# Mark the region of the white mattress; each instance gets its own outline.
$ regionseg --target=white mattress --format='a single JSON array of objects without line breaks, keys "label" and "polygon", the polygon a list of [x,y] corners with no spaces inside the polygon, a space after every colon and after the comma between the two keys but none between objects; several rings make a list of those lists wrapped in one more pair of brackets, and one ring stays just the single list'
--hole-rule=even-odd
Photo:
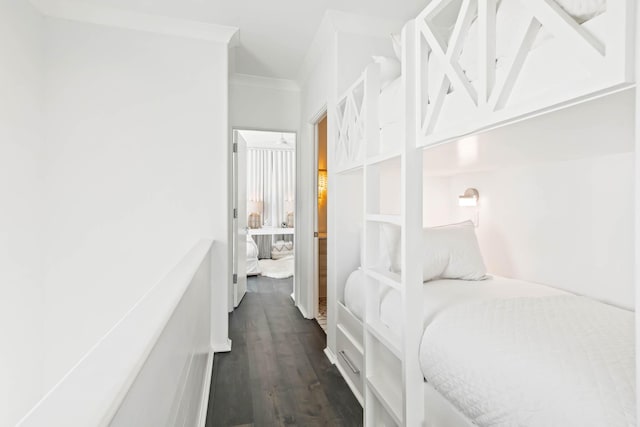
[{"label": "white mattress", "polygon": [[[481,281],[447,280],[438,280],[426,282],[423,287],[423,319],[425,327],[443,310],[456,306],[484,300],[524,297],[535,297],[566,294],[566,292],[546,286],[523,281],[496,276],[492,276],[488,279]],[[350,275],[345,285],[344,294],[344,304],[358,319],[362,320],[364,315],[365,294],[364,283],[364,274],[360,269]],[[390,290],[382,297],[380,311],[380,320],[398,336],[402,335],[402,326],[401,311],[402,303],[400,293],[394,290]]]},{"label": "white mattress", "polygon": [[[485,281],[439,280],[425,283],[423,288],[425,333],[421,344],[420,359],[424,375],[428,382],[472,422],[480,426],[635,426],[635,382],[634,313],[543,285],[499,277],[493,277]],[[401,335],[401,301],[399,292],[391,290],[381,300],[380,318],[397,336]],[[364,276],[362,272],[352,274],[345,287],[345,305],[361,320],[364,313]]]},{"label": "white mattress", "polygon": [[360,268],[350,274],[345,284],[344,293],[344,305],[362,322],[364,318],[365,304],[365,277],[363,272]]},{"label": "white mattress", "polygon": [[481,426],[635,426],[634,313],[575,295],[557,295],[535,298],[512,298],[480,301],[453,307],[438,314],[425,330],[420,351],[421,366],[428,382],[475,424]]}]

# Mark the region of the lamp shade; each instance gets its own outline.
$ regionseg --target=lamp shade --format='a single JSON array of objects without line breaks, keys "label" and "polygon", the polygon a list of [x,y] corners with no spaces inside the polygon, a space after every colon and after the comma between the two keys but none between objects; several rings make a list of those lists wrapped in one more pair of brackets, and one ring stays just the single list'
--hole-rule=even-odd
[{"label": "lamp shade", "polygon": [[257,213],[262,214],[263,207],[263,203],[262,201],[250,200],[248,203],[248,210],[250,214],[253,213]]},{"label": "lamp shade", "polygon": [[295,208],[295,201],[292,199],[286,199],[284,203],[285,213],[293,212]]}]

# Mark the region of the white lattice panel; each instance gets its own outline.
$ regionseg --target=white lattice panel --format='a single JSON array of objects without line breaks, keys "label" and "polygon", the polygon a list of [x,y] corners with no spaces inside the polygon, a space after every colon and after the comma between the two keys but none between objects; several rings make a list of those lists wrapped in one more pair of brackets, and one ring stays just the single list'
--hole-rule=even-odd
[{"label": "white lattice panel", "polygon": [[339,170],[362,161],[364,156],[365,103],[364,96],[364,80],[361,79],[352,86],[338,103],[336,111],[337,134],[335,141],[335,160]]},{"label": "white lattice panel", "polygon": [[420,144],[434,143],[479,130],[599,92],[629,83],[632,79],[630,26],[627,14],[631,9],[631,0],[609,0],[604,13],[598,12],[584,22],[570,14],[556,0],[434,0],[416,19],[418,49],[419,133],[423,139]]}]

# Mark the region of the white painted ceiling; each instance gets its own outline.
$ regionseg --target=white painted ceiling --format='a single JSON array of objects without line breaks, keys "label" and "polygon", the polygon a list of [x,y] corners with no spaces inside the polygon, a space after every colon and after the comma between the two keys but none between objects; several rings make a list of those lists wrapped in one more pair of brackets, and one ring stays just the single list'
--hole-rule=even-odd
[{"label": "white painted ceiling", "polygon": [[82,0],[88,3],[142,13],[199,21],[215,24],[233,26],[240,28],[240,45],[237,49],[236,56],[235,72],[266,77],[286,79],[295,79],[309,47],[326,11],[331,9],[352,13],[404,21],[414,17],[427,5],[429,0],[234,0]]},{"label": "white painted ceiling", "polygon": [[[259,131],[243,130],[239,132],[246,142],[248,147],[257,148],[293,149],[295,149],[296,137],[296,133],[285,133],[266,131]],[[283,138],[286,144],[282,142]]]}]

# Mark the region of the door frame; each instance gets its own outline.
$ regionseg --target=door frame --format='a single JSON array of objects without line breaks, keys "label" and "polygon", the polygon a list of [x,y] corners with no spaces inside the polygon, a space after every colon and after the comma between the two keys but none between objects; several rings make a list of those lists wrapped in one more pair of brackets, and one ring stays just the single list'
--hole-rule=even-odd
[{"label": "door frame", "polygon": [[[243,253],[239,250],[246,250],[246,242],[242,242],[243,237],[245,239],[248,232],[248,227],[246,215],[246,209],[241,209],[239,202],[242,199],[238,198],[239,191],[238,187],[240,182],[246,183],[246,167],[237,167],[240,163],[241,153],[239,140],[242,139],[246,145],[246,142],[238,130],[233,129],[232,132],[232,189],[232,228],[233,226],[232,234],[233,238],[231,245],[233,253]],[[233,309],[237,308],[246,294],[247,278],[246,271],[243,275],[239,269],[241,265],[246,269],[246,255],[245,262],[241,264],[238,256],[234,256],[232,260],[232,301],[232,305]],[[244,283],[244,291],[242,295],[238,296],[240,283]],[[244,236],[240,237],[240,224],[244,223]],[[240,169],[245,172],[245,178],[241,179],[239,173]],[[247,146],[245,145],[243,150],[245,154],[244,160],[246,161],[246,154]],[[243,213],[245,216],[244,221],[239,218]],[[246,190],[244,199],[246,202]]]},{"label": "door frame", "polygon": [[[234,193],[233,183],[235,170],[233,166],[233,155],[234,133],[244,131],[254,131],[276,133],[287,133],[295,135],[295,170],[296,178],[294,181],[296,198],[294,208],[294,272],[297,272],[299,256],[297,238],[299,231],[296,225],[298,222],[298,177],[299,171],[298,169],[300,152],[299,147],[300,142],[298,130],[293,130],[255,127],[248,126],[234,125],[231,129],[229,141],[230,145],[231,179],[228,188],[232,206],[228,213],[228,221],[232,232],[230,233],[233,238],[234,219],[233,216]],[[229,291],[229,312],[234,311],[235,291],[235,285],[231,279]],[[234,243],[230,242],[228,249],[229,253],[230,270],[233,277],[234,271]],[[293,280],[293,287],[291,296],[295,303],[296,274],[294,273]]]},{"label": "door frame", "polygon": [[[312,301],[309,307],[312,308],[312,317],[317,318],[319,314],[319,249],[318,224],[318,163],[319,157],[318,153],[319,147],[319,143],[318,124],[324,117],[328,117],[328,105],[326,102],[322,107],[313,117],[310,121],[313,127],[313,160],[312,169],[314,172],[312,181],[313,185],[312,191],[314,195],[313,202],[313,220],[312,224],[313,242],[313,271],[312,292],[309,293],[312,297]],[[327,125],[327,145],[328,143],[328,127]]]}]

